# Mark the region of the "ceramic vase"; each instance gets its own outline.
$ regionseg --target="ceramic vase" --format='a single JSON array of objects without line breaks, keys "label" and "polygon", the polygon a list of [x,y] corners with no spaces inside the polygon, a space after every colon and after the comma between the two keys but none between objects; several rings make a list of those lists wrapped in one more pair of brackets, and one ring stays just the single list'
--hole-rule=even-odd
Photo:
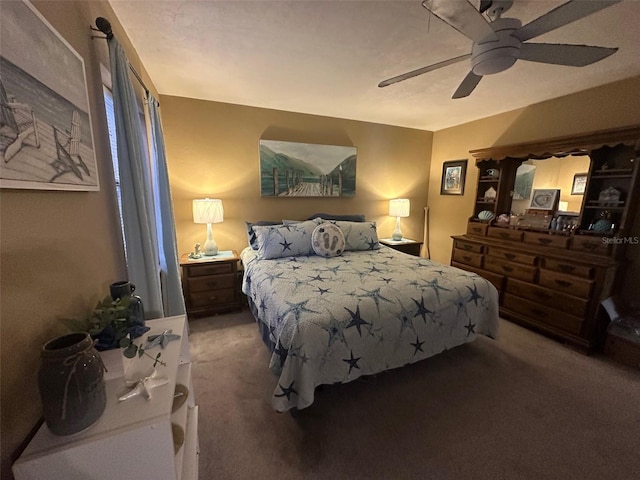
[{"label": "ceramic vase", "polygon": [[57,435],[69,435],[84,430],[98,420],[104,411],[106,404],[106,398],[104,376],[104,366],[99,353],[95,350],[92,338],[86,333],[73,333],[52,339],[43,346],[41,353],[41,363],[38,375],[39,389],[43,407],[45,422],[51,432]]},{"label": "ceramic vase", "polygon": [[119,281],[121,282],[116,282],[110,285],[110,291],[111,297],[115,300],[127,296],[131,297],[127,317],[131,326],[143,326],[145,325],[143,304],[141,298],[133,293],[135,290],[135,285],[127,281]]}]

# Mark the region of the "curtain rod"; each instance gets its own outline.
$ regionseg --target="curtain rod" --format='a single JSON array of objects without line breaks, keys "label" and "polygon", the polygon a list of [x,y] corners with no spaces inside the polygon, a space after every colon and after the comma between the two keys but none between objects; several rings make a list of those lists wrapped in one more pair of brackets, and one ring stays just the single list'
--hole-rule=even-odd
[{"label": "curtain rod", "polygon": [[[97,29],[91,26],[90,27],[92,31],[99,31],[105,34],[105,37],[97,36],[93,36],[90,38],[96,38],[109,40],[114,37],[111,26],[110,22],[106,18],[102,17],[97,17],[95,21]],[[145,91],[146,94],[149,95],[150,91],[140,76],[131,63],[127,61],[129,67],[132,72],[137,80],[141,85]]]}]

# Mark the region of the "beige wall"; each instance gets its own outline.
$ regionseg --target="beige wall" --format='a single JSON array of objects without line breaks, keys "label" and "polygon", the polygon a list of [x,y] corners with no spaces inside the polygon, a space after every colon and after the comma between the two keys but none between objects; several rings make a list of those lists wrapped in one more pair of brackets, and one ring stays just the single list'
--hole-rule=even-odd
[{"label": "beige wall", "polygon": [[97,300],[106,294],[110,283],[127,277],[119,232],[105,113],[102,98],[100,63],[109,66],[106,40],[91,40],[89,27],[99,15],[111,20],[115,34],[125,48],[133,64],[144,74],[131,47],[116,20],[116,16],[106,2],[35,1],[35,6],[84,59],[101,190],[97,192],[72,192],[1,189],[0,194],[0,271],[1,385],[2,479],[10,478],[10,456],[42,415],[37,383],[40,349],[44,342],[64,332],[60,319],[66,317],[84,317],[91,311]]},{"label": "beige wall", "polygon": [[[196,242],[204,243],[206,226],[193,224],[191,200],[206,197],[222,199],[225,213],[224,222],[213,226],[215,239],[221,250],[235,249],[239,253],[247,244],[244,221],[302,219],[316,212],[339,213],[364,213],[367,219],[378,221],[380,237],[390,237],[396,221],[388,216],[388,199],[400,197],[411,199],[411,216],[401,221],[404,237],[421,239],[423,234],[423,219],[426,202],[432,137],[431,132],[325,117],[167,96],[160,99],[176,223],[178,248],[181,253],[191,252]],[[260,139],[265,139],[322,144],[356,146],[358,150],[356,185],[356,195],[351,198],[261,198],[259,183],[259,157],[258,148]]]},{"label": "beige wall", "polygon": [[[638,93],[640,89],[640,76],[517,110],[435,132],[434,136],[429,179],[430,239],[431,259],[449,264],[452,242],[450,236],[465,233],[467,220],[473,213],[478,173],[474,159],[468,152],[475,149],[533,141],[631,125],[640,124],[640,110],[638,106]],[[440,195],[440,184],[443,161],[469,158],[464,196]],[[638,252],[631,248],[630,253],[637,256]]]}]

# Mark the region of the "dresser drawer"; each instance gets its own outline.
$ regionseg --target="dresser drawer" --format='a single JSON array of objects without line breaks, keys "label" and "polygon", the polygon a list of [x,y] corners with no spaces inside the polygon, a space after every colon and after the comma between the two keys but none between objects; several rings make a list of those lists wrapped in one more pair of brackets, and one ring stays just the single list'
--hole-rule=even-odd
[{"label": "dresser drawer", "polygon": [[483,258],[483,254],[471,252],[455,248],[453,254],[453,260],[457,262],[467,264],[478,268],[482,268]]},{"label": "dresser drawer", "polygon": [[184,267],[188,270],[187,275],[189,277],[203,276],[210,275],[215,275],[233,272],[233,265],[227,262],[228,263],[212,264],[208,264],[192,265]]},{"label": "dresser drawer", "polygon": [[484,258],[484,269],[510,277],[533,283],[535,280],[537,268],[532,266],[523,265],[512,262],[488,255]]},{"label": "dresser drawer", "polygon": [[537,256],[535,256],[495,247],[490,246],[488,251],[489,255],[502,259],[511,261],[527,265],[536,265]]},{"label": "dresser drawer", "polygon": [[590,280],[559,273],[544,269],[540,269],[539,284],[546,287],[580,297],[588,299],[594,282]]},{"label": "dresser drawer", "polygon": [[480,276],[492,283],[495,286],[499,293],[501,293],[503,289],[504,279],[505,277],[501,275],[481,269],[472,267],[468,265],[462,264],[456,262],[452,262],[451,265],[455,267],[475,273]]},{"label": "dresser drawer", "polygon": [[523,282],[512,278],[507,279],[506,291],[513,294],[545,305],[574,315],[583,317],[587,308],[588,300],[555,291],[547,288],[532,284]]},{"label": "dresser drawer", "polygon": [[488,223],[468,222],[467,230],[467,234],[471,235],[482,236],[486,236],[488,227]]},{"label": "dresser drawer", "polygon": [[610,251],[610,245],[602,241],[603,237],[597,236],[591,236],[577,235],[573,237],[570,248],[573,250],[586,252],[598,255],[609,255]]},{"label": "dresser drawer", "polygon": [[523,236],[523,232],[518,230],[511,229],[498,227],[490,227],[489,226],[487,236],[512,241],[522,241]]},{"label": "dresser drawer", "polygon": [[458,249],[478,253],[483,253],[484,249],[484,245],[472,242],[461,240],[455,239],[455,248]]},{"label": "dresser drawer", "polygon": [[226,289],[193,293],[192,291],[189,295],[190,308],[197,308],[210,307],[234,302],[236,301],[234,288]]},{"label": "dresser drawer", "polygon": [[583,320],[580,318],[528,300],[505,292],[503,299],[503,306],[508,309],[528,317],[534,322],[546,324],[566,331],[575,334],[580,334]]},{"label": "dresser drawer", "polygon": [[566,274],[587,278],[592,278],[594,270],[593,267],[585,265],[579,265],[565,261],[545,258],[543,262],[544,268]]},{"label": "dresser drawer", "polygon": [[524,232],[524,242],[539,245],[557,248],[566,249],[569,241],[569,237],[560,235],[555,235],[547,233]]},{"label": "dresser drawer", "polygon": [[189,278],[187,279],[189,292],[195,293],[199,292],[223,289],[229,288],[233,289],[235,284],[235,275],[231,272],[230,274],[205,276]]}]

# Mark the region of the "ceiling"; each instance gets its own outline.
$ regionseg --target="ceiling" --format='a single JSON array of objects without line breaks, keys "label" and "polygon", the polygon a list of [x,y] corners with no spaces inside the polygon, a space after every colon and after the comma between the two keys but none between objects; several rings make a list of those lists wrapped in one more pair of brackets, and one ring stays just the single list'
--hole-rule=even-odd
[{"label": "ceiling", "polygon": [[[586,67],[571,67],[519,61],[507,71],[484,77],[470,97],[454,100],[450,98],[471,67],[466,60],[384,88],[377,87],[380,80],[471,52],[472,41],[429,13],[418,0],[372,1],[326,1],[308,0],[286,1],[212,1],[132,1],[109,0],[160,94],[185,97],[371,122],[435,131],[619,80],[640,75],[640,46],[637,29],[640,24],[640,0],[627,0],[536,38],[532,42],[585,44],[619,48],[618,52],[601,61]],[[517,17],[525,24],[561,4],[563,0],[516,0],[504,17]]]}]

